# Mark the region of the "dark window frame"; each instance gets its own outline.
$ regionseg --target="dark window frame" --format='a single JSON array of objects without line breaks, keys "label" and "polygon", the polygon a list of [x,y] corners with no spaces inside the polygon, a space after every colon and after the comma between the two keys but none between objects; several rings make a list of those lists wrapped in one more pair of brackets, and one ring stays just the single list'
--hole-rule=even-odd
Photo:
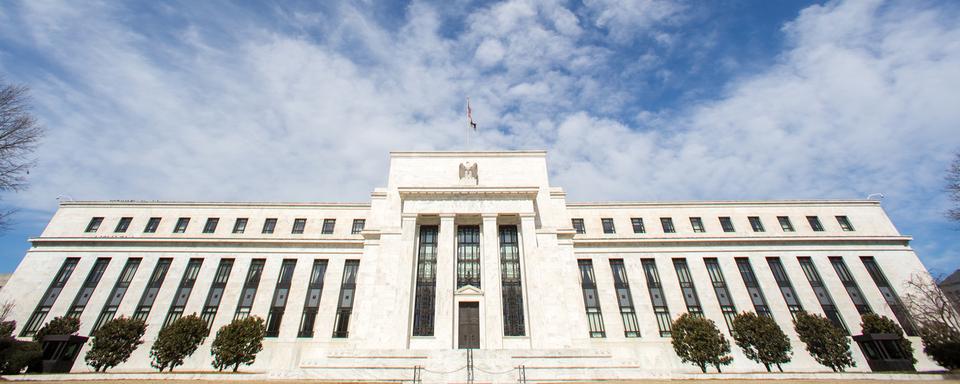
[{"label": "dark window frame", "polygon": [[121,217],[117,224],[115,228],[114,233],[126,233],[129,228],[129,227],[132,222],[132,217]]},{"label": "dark window frame", "polygon": [[578,264],[581,287],[586,315],[589,328],[589,334],[591,338],[605,338],[605,333],[602,311],[596,286],[596,283],[592,260],[588,259],[578,259]]},{"label": "dark window frame", "polygon": [[273,234],[275,231],[278,220],[277,218],[265,218],[263,226],[261,232],[261,234]]},{"label": "dark window frame", "polygon": [[352,223],[351,232],[351,234],[359,234],[364,230],[365,224],[365,219],[354,219]]},{"label": "dark window frame", "polygon": [[601,218],[601,222],[604,235],[605,234],[615,234],[616,232],[615,226],[614,222],[612,218]]},{"label": "dark window frame", "polygon": [[633,301],[629,283],[629,279],[623,259],[610,259],[609,261],[614,280],[614,287],[616,292],[622,320],[624,325],[624,336],[628,338],[641,337],[635,306]]},{"label": "dark window frame", "polygon": [[718,219],[721,225],[723,232],[727,233],[731,233],[736,232],[735,227],[732,221],[731,217],[718,217]]},{"label": "dark window frame", "polygon": [[779,257],[767,257],[767,262],[775,281],[776,281],[786,304],[793,318],[796,318],[797,314],[804,311],[802,303],[796,293],[789,276]]},{"label": "dark window frame", "polygon": [[214,321],[218,312],[220,304],[223,300],[225,289],[235,261],[231,258],[222,258],[219,263],[205,301],[200,318],[206,322],[208,335],[209,335]]},{"label": "dark window frame", "polygon": [[833,324],[841,329],[849,335],[849,329],[846,325],[826,285],[811,258],[799,255],[798,260],[807,280],[814,292],[823,311],[826,316]]},{"label": "dark window frame", "polygon": [[51,308],[55,303],[62,292],[64,287],[79,263],[80,258],[76,257],[70,257],[65,259],[63,263],[46,290],[26,323],[22,329],[20,336],[25,337],[33,336],[42,325]]},{"label": "dark window frame", "polygon": [[586,232],[584,224],[584,220],[581,218],[571,218],[571,223],[577,235],[578,234],[585,234]]},{"label": "dark window frame", "polygon": [[324,259],[315,259],[311,268],[311,274],[299,327],[297,337],[302,338],[306,338],[313,337],[315,324],[323,289],[325,275],[328,265],[328,260]]},{"label": "dark window frame", "polygon": [[689,219],[691,226],[692,229],[694,233],[706,233],[705,228],[701,217],[690,217]]},{"label": "dark window frame", "polygon": [[666,297],[663,289],[655,259],[651,258],[645,258],[640,260],[644,271],[651,303],[657,323],[660,337],[670,337],[672,332],[672,321]]},{"label": "dark window frame", "polygon": [[821,232],[825,231],[820,220],[818,216],[806,216],[807,221],[810,226],[812,231],[817,232]]},{"label": "dark window frame", "polygon": [[662,228],[664,233],[676,233],[676,229],[673,222],[672,217],[661,217],[660,219]]},{"label": "dark window frame", "polygon": [[190,219],[189,217],[180,217],[175,224],[175,226],[173,230],[173,233],[185,233],[189,225]]},{"label": "dark window frame", "polygon": [[518,229],[516,225],[499,225],[498,230],[498,235],[500,246],[501,288],[504,336],[525,336],[525,322],[523,298],[523,292],[520,260],[521,254],[520,250]]},{"label": "dark window frame", "polygon": [[73,302],[64,317],[79,319],[93,296],[99,284],[109,265],[111,258],[107,257],[98,257],[91,268],[82,286],[77,292]]},{"label": "dark window frame", "polygon": [[202,267],[204,258],[191,258],[188,262],[181,279],[165,318],[161,329],[165,328],[182,316],[192,294],[193,289]]},{"label": "dark window frame", "polygon": [[103,306],[93,327],[90,332],[91,335],[98,330],[104,323],[113,319],[138,269],[142,259],[137,257],[128,258]]},{"label": "dark window frame", "polygon": [[760,283],[748,257],[735,257],[735,262],[741,277],[747,290],[756,313],[762,316],[772,317],[771,311]]},{"label": "dark window frame", "polygon": [[765,229],[761,219],[759,216],[748,216],[748,220],[751,226],[751,229],[755,232],[765,232]]},{"label": "dark window frame", "polygon": [[145,322],[147,321],[153,305],[157,297],[171,265],[172,265],[172,258],[160,258],[156,264],[150,278],[141,295],[134,313],[133,318],[141,320]]},{"label": "dark window frame", "polygon": [[335,230],[336,223],[336,219],[334,218],[328,218],[323,220],[323,222],[321,230],[321,234],[333,234]]},{"label": "dark window frame", "polygon": [[202,231],[202,233],[209,234],[215,233],[216,230],[219,222],[219,218],[208,218],[204,225],[204,227]]},{"label": "dark window frame", "polygon": [[96,233],[104,220],[104,217],[92,217],[84,231],[86,233]]},{"label": "dark window frame", "polygon": [[729,332],[732,334],[732,324],[733,320],[737,314],[736,306],[730,293],[723,273],[717,258],[704,258],[704,264],[707,270],[708,275],[710,279]]},{"label": "dark window frame", "polygon": [[849,219],[847,215],[837,215],[835,217],[841,229],[846,232],[850,232],[855,231],[855,227],[854,227]]},{"label": "dark window frame", "polygon": [[288,301],[294,273],[297,263],[297,259],[284,259],[282,262],[267,318],[266,325],[265,337],[272,338],[279,337],[280,329],[286,306]]},{"label": "dark window frame", "polygon": [[777,216],[778,222],[780,225],[783,232],[795,232],[795,229],[789,217],[790,216]]},{"label": "dark window frame", "polygon": [[631,219],[631,223],[633,230],[635,234],[641,234],[646,232],[644,223],[643,218],[639,218],[635,217]]},{"label": "dark window frame", "polygon": [[435,225],[421,225],[419,229],[417,249],[417,256],[414,307],[412,336],[434,336],[436,281],[436,261],[439,227]]},{"label": "dark window frame", "polygon": [[161,222],[162,218],[158,217],[150,217],[144,227],[144,233],[156,233],[158,229]]},{"label": "dark window frame", "polygon": [[[265,267],[266,259],[261,258],[252,259],[246,275],[243,286],[238,299],[238,303],[234,315],[234,320],[239,320],[248,317],[251,313],[252,307],[256,297]],[[245,297],[249,294],[249,298]]]},{"label": "dark window frame", "polygon": [[246,218],[236,218],[232,231],[233,234],[243,234],[250,219]]},{"label": "dark window frame", "polygon": [[352,259],[345,261],[342,280],[334,325],[333,338],[347,338],[349,334],[350,319],[355,298],[356,288],[356,280],[359,269],[359,264],[360,260]]},{"label": "dark window frame", "polygon": [[293,224],[291,231],[291,234],[304,234],[307,221],[307,219],[305,218],[295,218]]}]

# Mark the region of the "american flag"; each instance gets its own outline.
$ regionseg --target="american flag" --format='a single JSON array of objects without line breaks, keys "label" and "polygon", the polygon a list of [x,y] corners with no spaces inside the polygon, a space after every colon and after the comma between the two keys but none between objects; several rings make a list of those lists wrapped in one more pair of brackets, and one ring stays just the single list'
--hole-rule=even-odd
[{"label": "american flag", "polygon": [[467,115],[469,122],[470,125],[475,132],[477,129],[477,124],[473,121],[472,114],[472,109],[470,105],[470,99],[471,98],[467,97]]}]

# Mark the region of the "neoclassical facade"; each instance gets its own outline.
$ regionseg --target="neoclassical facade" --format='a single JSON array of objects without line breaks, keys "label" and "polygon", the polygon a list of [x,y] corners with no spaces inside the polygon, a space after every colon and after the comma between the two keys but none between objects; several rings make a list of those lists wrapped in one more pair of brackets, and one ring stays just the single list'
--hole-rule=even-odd
[{"label": "neoclassical facade", "polygon": [[[670,344],[670,322],[684,312],[702,313],[729,336],[728,322],[737,312],[750,311],[773,317],[794,341],[794,359],[784,369],[801,372],[826,371],[808,355],[792,330],[792,317],[798,310],[823,314],[853,335],[859,334],[860,315],[873,311],[899,321],[918,351],[921,347],[901,301],[903,283],[914,274],[927,272],[910,246],[910,238],[899,233],[876,200],[568,203],[563,189],[549,185],[545,151],[511,152],[393,152],[386,187],[374,189],[368,203],[268,203],[111,201],[63,202],[1,292],[0,299],[13,302],[18,336],[28,337],[47,321],[61,315],[79,317],[83,336],[111,317],[140,317],[148,323],[145,343],[117,371],[150,371],[149,348],[162,326],[183,315],[196,314],[208,322],[213,332],[236,318],[254,315],[266,319],[268,336],[255,364],[246,370],[268,373],[271,378],[310,377],[329,379],[410,379],[416,365],[425,381],[465,381],[468,348],[477,381],[515,382],[521,365],[528,379],[609,379],[660,376],[699,370],[678,360]],[[181,369],[210,371],[209,338]],[[758,372],[764,367],[748,360],[734,345],[731,372]],[[862,352],[854,345],[855,371],[869,371]],[[918,352],[918,370],[939,368]],[[79,358],[73,371],[92,371]]]}]

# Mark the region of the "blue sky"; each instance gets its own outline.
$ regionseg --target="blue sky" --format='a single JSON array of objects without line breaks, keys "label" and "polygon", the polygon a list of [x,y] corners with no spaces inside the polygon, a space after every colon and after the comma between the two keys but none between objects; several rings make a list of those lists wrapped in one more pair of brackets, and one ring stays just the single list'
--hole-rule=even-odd
[{"label": "blue sky", "polygon": [[946,273],[960,267],[958,226],[947,221],[943,173],[960,144],[960,3],[948,1],[614,1],[610,0],[477,2],[459,1],[367,2],[105,2],[0,1],[0,71],[7,81],[30,86],[36,115],[47,129],[27,191],[2,195],[2,205],[19,210],[13,227],[0,237],[0,271],[12,271],[56,207],[57,198],[234,201],[365,201],[373,187],[384,185],[389,150],[464,149],[464,98],[470,95],[480,131],[472,149],[548,149],[552,183],[567,189],[571,201],[624,200],[709,200],[861,198],[878,191],[886,195],[883,205],[901,232],[915,237],[913,247],[933,273]]}]

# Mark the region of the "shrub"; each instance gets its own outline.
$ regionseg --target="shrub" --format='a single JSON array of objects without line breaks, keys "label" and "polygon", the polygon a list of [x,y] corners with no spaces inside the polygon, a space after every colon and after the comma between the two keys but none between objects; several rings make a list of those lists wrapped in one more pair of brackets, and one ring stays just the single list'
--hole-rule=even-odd
[{"label": "shrub", "polygon": [[801,341],[806,345],[806,349],[817,362],[830,368],[835,372],[843,372],[845,368],[855,366],[849,347],[850,341],[843,330],[834,325],[831,321],[820,315],[813,315],[801,312],[797,314],[793,322],[796,331]]},{"label": "shrub", "polygon": [[12,336],[17,324],[13,321],[4,321],[0,323],[0,373],[7,375],[20,373],[29,367],[39,363],[41,358],[41,349],[39,343],[30,341],[20,341]]},{"label": "shrub", "polygon": [[945,368],[953,370],[960,369],[960,332],[945,323],[931,323],[923,325],[919,330],[919,333],[924,346],[924,352],[940,365]]},{"label": "shrub", "polygon": [[93,335],[92,346],[85,356],[85,361],[98,372],[103,372],[126,361],[137,347],[144,342],[142,338],[146,330],[146,326],[143,320],[121,317],[105,322]]},{"label": "shrub", "polygon": [[153,360],[150,365],[161,371],[168,368],[172,372],[175,367],[183,364],[183,360],[193,354],[206,336],[208,332],[206,322],[194,314],[179,318],[161,330],[151,349],[150,355]]},{"label": "shrub", "polygon": [[792,347],[787,336],[771,316],[759,316],[752,312],[744,312],[735,316],[732,322],[732,335],[737,345],[741,348],[748,359],[763,364],[767,371],[771,371],[771,365],[776,365],[779,370],[783,372],[781,364],[790,363]]},{"label": "shrub", "polygon": [[214,358],[212,365],[220,371],[230,366],[235,373],[241,364],[249,365],[254,362],[257,354],[262,348],[262,343],[265,333],[265,325],[263,319],[255,316],[251,316],[240,320],[236,320],[224,326],[218,331],[211,348],[211,354]]},{"label": "shrub", "polygon": [[714,322],[700,315],[693,315],[685,313],[672,323],[672,344],[676,353],[683,362],[689,362],[697,365],[705,374],[707,365],[713,365],[720,373],[720,365],[726,365],[732,363],[732,358],[729,354],[730,350],[730,344],[716,326]]},{"label": "shrub", "polygon": [[49,335],[71,335],[79,332],[80,322],[78,318],[62,317],[55,318],[40,328],[33,337],[34,341],[42,341],[43,337]]},{"label": "shrub", "polygon": [[910,341],[904,337],[903,331],[899,324],[887,317],[873,313],[869,313],[862,316],[861,328],[863,334],[895,334],[900,338],[897,343],[901,349],[911,360],[914,365],[917,361],[914,356],[914,350]]}]

